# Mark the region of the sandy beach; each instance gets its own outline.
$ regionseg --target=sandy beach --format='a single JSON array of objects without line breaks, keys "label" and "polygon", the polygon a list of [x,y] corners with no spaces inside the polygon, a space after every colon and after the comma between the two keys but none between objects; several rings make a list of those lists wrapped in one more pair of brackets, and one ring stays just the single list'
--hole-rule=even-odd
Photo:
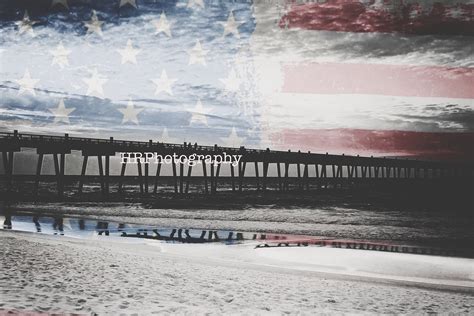
[{"label": "sandy beach", "polygon": [[250,315],[273,314],[321,314],[406,314],[447,313],[472,314],[474,306],[474,272],[472,259],[433,257],[419,255],[380,253],[314,247],[296,248],[255,249],[251,243],[230,246],[205,244],[201,245],[175,244],[134,239],[125,241],[121,238],[105,238],[101,236],[85,239],[20,232],[0,231],[1,267],[1,310],[110,315],[125,314],[147,315],[156,313],[175,314],[246,314]]}]

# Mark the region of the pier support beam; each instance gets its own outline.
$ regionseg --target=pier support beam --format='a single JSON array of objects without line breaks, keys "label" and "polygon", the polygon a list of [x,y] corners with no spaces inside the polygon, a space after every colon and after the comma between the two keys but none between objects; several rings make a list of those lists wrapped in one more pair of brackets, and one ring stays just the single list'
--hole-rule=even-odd
[{"label": "pier support beam", "polygon": [[[81,194],[83,189],[83,185],[84,183],[87,166],[89,156],[88,155],[84,155],[83,157],[83,161],[80,178],[79,181],[79,185],[78,190],[79,194]],[[124,163],[122,167],[123,172],[124,172],[126,163],[125,165]],[[120,188],[121,190],[121,185]]]},{"label": "pier support beam", "polygon": [[149,192],[149,163],[145,163],[144,168],[144,190],[147,195]]},{"label": "pier support beam", "polygon": [[235,191],[236,190],[235,181],[235,170],[233,165],[231,163],[230,165],[231,179],[232,191]]},{"label": "pier support beam", "polygon": [[100,155],[97,156],[98,163],[99,175],[101,190],[102,194],[104,191],[104,176],[103,165],[102,156]]},{"label": "pier support beam", "polygon": [[337,168],[337,173],[336,177],[338,178],[342,178],[342,165],[338,165]]},{"label": "pier support beam", "polygon": [[139,182],[140,194],[142,194],[143,196],[144,191],[143,180],[142,167],[141,162],[139,159],[137,162],[137,167]]},{"label": "pier support beam", "polygon": [[125,175],[127,163],[126,157],[124,163],[121,164],[121,171],[118,185],[118,189],[119,193],[122,193],[123,191],[123,180]]},{"label": "pier support beam", "polygon": [[239,191],[242,192],[243,190],[243,182],[245,174],[246,164],[246,162],[239,162],[239,171],[238,169],[239,177]]},{"label": "pier support beam", "polygon": [[319,169],[319,165],[317,163],[313,166],[315,166],[315,177],[317,180],[317,189],[320,189],[321,188],[320,177]]},{"label": "pier support beam", "polygon": [[205,162],[206,161],[202,161],[203,173],[205,188],[205,193],[208,194],[209,192],[208,183],[207,170],[207,166]]},{"label": "pier support beam", "polygon": [[309,188],[309,175],[308,164],[305,164],[304,167],[303,177],[304,181],[305,188],[308,192]]},{"label": "pier support beam", "polygon": [[326,190],[328,186],[327,171],[327,166],[326,164],[322,164],[321,167],[321,178],[324,179],[324,183]]},{"label": "pier support beam", "polygon": [[216,171],[214,179],[214,193],[218,192],[217,191],[218,179],[220,174],[221,164],[222,163],[218,163],[217,168],[216,166]]},{"label": "pier support beam", "polygon": [[63,196],[64,192],[65,178],[65,155],[66,154],[62,153],[60,155],[60,167],[59,182],[60,186],[59,187],[59,195],[62,196]]},{"label": "pier support beam", "polygon": [[191,177],[192,171],[192,166],[190,165],[189,164],[188,169],[186,180],[185,193],[188,194],[189,192],[189,185]]},{"label": "pier support beam", "polygon": [[388,178],[392,177],[391,176],[392,167],[388,166],[386,168],[386,177]]},{"label": "pier support beam", "polygon": [[63,153],[59,154],[60,158],[58,160],[58,154],[54,152],[53,156],[55,173],[56,177],[57,185],[57,193],[59,197],[63,196],[64,175],[65,161],[65,154]]},{"label": "pier support beam", "polygon": [[[96,154],[98,163],[100,185],[101,187],[101,192],[103,196],[108,196],[109,192],[110,182],[110,155],[101,153],[100,154]],[[81,173],[81,179],[85,178],[85,172],[88,158],[89,154],[84,154],[83,169]],[[80,192],[82,192],[82,181],[80,181],[79,188]],[[105,168],[103,167],[105,162]]]},{"label": "pier support beam", "polygon": [[35,181],[34,194],[36,196],[38,195],[39,185],[41,174],[43,160],[44,154],[40,153],[38,156]]},{"label": "pier support beam", "polygon": [[279,190],[282,191],[283,189],[282,184],[281,173],[281,169],[280,164],[281,163],[277,162],[277,168],[278,184]]},{"label": "pier support beam", "polygon": [[155,194],[157,193],[158,185],[158,180],[160,175],[162,164],[161,157],[159,157],[159,160],[157,165],[156,174],[155,172],[154,186],[153,193]]},{"label": "pier support beam", "polygon": [[353,176],[353,167],[349,165],[347,165],[347,170],[348,178],[352,178]]},{"label": "pier support beam", "polygon": [[176,164],[174,159],[172,159],[172,169],[173,173],[174,189],[175,193],[178,193],[178,182],[177,175]]},{"label": "pier support beam", "polygon": [[182,194],[184,193],[184,165],[185,164],[181,163],[179,165],[179,193]]},{"label": "pier support beam", "polygon": [[268,167],[268,162],[264,162],[263,165],[263,174],[262,187],[263,191],[266,191],[267,189],[267,183]]},{"label": "pier support beam", "polygon": [[256,181],[257,191],[261,190],[260,189],[259,172],[259,166],[257,161],[256,160],[254,164],[255,166],[255,173]]},{"label": "pier support beam", "polygon": [[301,175],[301,165],[298,163],[296,164],[297,168],[297,175],[298,181],[297,179],[298,185],[297,183],[298,190],[301,190],[302,186]]},{"label": "pier support beam", "polygon": [[211,183],[210,190],[211,194],[215,193],[214,192],[214,164],[215,163],[211,162],[210,167],[210,185]]},{"label": "pier support beam", "polygon": [[[99,171],[99,176],[100,180],[101,190],[103,196],[108,196],[109,192],[110,178],[109,180],[110,172],[110,156],[108,155],[104,155],[100,154],[98,155],[97,155]],[[104,163],[105,161],[105,169],[104,167]],[[103,159],[104,156],[104,160]]]},{"label": "pier support beam", "polygon": [[110,190],[110,156],[106,155],[105,158],[105,195],[108,195]]},{"label": "pier support beam", "polygon": [[11,192],[12,191],[13,183],[13,178],[14,158],[14,153],[13,151],[5,152],[6,151],[2,152],[2,153],[4,168],[5,173],[7,182],[7,192]]}]

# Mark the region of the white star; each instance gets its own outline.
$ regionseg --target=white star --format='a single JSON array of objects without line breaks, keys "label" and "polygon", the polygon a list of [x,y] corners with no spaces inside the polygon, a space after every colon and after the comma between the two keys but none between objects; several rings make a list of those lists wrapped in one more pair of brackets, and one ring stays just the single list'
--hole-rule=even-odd
[{"label": "white star", "polygon": [[187,5],[188,8],[192,8],[197,7],[203,8],[205,7],[204,2],[203,0],[189,0],[188,4]]},{"label": "white star", "polygon": [[55,50],[51,50],[50,52],[53,56],[53,59],[51,65],[58,65],[62,70],[65,66],[69,66],[68,57],[68,56],[71,52],[71,50],[65,49],[65,48],[61,42],[56,48]]},{"label": "white star", "polygon": [[244,138],[239,137],[237,134],[235,127],[233,127],[231,132],[229,136],[225,138],[221,138],[224,146],[235,147],[239,147],[243,144]]},{"label": "white star", "polygon": [[197,64],[206,65],[205,55],[206,56],[208,52],[209,51],[203,49],[199,40],[197,40],[195,45],[192,49],[188,51],[189,56],[190,54],[189,64]]},{"label": "white star", "polygon": [[75,108],[66,108],[63,100],[62,98],[59,102],[58,107],[54,109],[48,109],[55,115],[54,122],[54,123],[61,122],[70,123],[69,118],[69,114],[75,110]]},{"label": "white star", "polygon": [[136,57],[137,55],[140,51],[139,49],[134,49],[132,43],[133,42],[129,39],[125,48],[126,49],[119,49],[117,50],[121,56],[122,58],[120,63],[124,64],[128,62],[135,64],[137,63]]},{"label": "white star", "polygon": [[223,35],[224,37],[229,34],[234,34],[235,37],[240,38],[240,33],[239,35],[238,29],[239,25],[244,24],[241,22],[236,22],[235,19],[233,12],[231,11],[228,18],[227,22],[221,22],[224,27],[224,31]]},{"label": "white star", "polygon": [[96,33],[100,36],[102,36],[102,31],[101,26],[103,23],[103,22],[99,20],[97,14],[95,10],[92,10],[92,14],[91,19],[89,22],[84,22],[87,29],[87,34],[92,33]]},{"label": "white star", "polygon": [[191,111],[192,115],[190,122],[190,125],[198,123],[208,126],[207,118],[208,112],[209,114],[209,109],[204,109],[204,108],[200,100],[198,100],[194,109]]},{"label": "white star", "polygon": [[127,4],[127,3],[131,5],[132,6],[137,9],[137,7],[136,0],[120,0],[119,8]]},{"label": "white star", "polygon": [[21,34],[26,33],[33,37],[35,36],[33,29],[33,25],[37,23],[36,21],[31,21],[30,19],[27,11],[25,11],[23,19],[20,21],[15,22],[15,23],[18,27],[19,33]]},{"label": "white star", "polygon": [[91,78],[83,78],[83,80],[88,86],[87,95],[90,95],[95,92],[101,96],[103,96],[103,87],[102,87],[108,80],[107,78],[103,78],[98,72],[97,69],[93,69]]},{"label": "white star", "polygon": [[177,81],[177,79],[172,79],[167,76],[166,70],[162,70],[162,71],[161,75],[159,79],[152,79],[151,81],[157,86],[156,88],[155,95],[158,95],[161,91],[168,93],[169,95],[173,95],[172,90],[172,86],[175,81]]},{"label": "white star", "polygon": [[119,109],[119,111],[123,113],[123,118],[122,123],[125,123],[129,121],[135,123],[135,124],[139,124],[137,116],[144,109],[141,109],[135,108],[132,99],[129,99],[127,106],[125,109]]},{"label": "white star", "polygon": [[18,94],[20,95],[26,92],[33,94],[31,95],[36,95],[35,92],[35,86],[39,80],[37,79],[32,79],[29,70],[27,69],[24,74],[23,78],[16,80],[16,82],[20,85]]},{"label": "white star", "polygon": [[153,20],[152,22],[156,29],[155,34],[156,35],[162,32],[166,34],[169,37],[171,37],[170,27],[170,23],[168,21],[166,16],[164,12],[162,12],[159,20]]},{"label": "white star", "polygon": [[234,68],[232,68],[229,73],[228,77],[220,79],[220,80],[224,85],[226,90],[230,92],[234,92],[238,90],[241,83],[241,80],[237,77],[236,72]]},{"label": "white star", "polygon": [[53,7],[58,4],[60,4],[67,9],[69,9],[68,3],[67,0],[52,0],[51,8],[52,7]]}]

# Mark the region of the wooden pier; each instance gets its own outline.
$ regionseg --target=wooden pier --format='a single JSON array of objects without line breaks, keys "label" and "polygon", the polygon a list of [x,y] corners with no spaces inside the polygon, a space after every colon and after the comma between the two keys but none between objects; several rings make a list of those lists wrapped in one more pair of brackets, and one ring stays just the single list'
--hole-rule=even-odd
[{"label": "wooden pier", "polygon": [[[80,194],[88,177],[86,173],[88,163],[93,159],[97,160],[101,193],[105,199],[111,191],[110,185],[111,179],[118,179],[117,192],[122,192],[124,179],[131,176],[125,176],[127,166],[136,168],[136,181],[142,195],[158,194],[158,179],[165,177],[161,173],[163,162],[159,161],[155,174],[150,174],[148,164],[138,163],[134,165],[122,164],[120,174],[112,175],[110,165],[111,158],[122,152],[156,153],[163,156],[176,154],[188,157],[192,155],[217,155],[225,153],[232,155],[242,155],[241,159],[237,166],[202,162],[194,167],[183,164],[172,163],[172,190],[177,194],[188,194],[190,183],[195,177],[203,181],[202,193],[207,194],[216,194],[219,190],[219,180],[224,178],[230,182],[230,191],[238,193],[249,189],[249,183],[253,184],[251,190],[262,192],[267,190],[280,191],[308,191],[321,189],[330,186],[337,187],[345,183],[392,181],[420,181],[438,179],[449,179],[454,182],[474,179],[474,162],[462,163],[408,159],[322,154],[308,152],[280,151],[214,146],[202,146],[188,143],[180,144],[173,144],[150,140],[146,142],[106,139],[71,137],[67,134],[60,136],[21,133],[15,131],[10,133],[0,133],[0,149],[2,153],[4,173],[2,177],[7,194],[12,190],[15,179],[25,176],[14,174],[15,154],[26,148],[33,149],[37,155],[36,172],[34,176],[34,189],[32,194],[37,195],[40,182],[52,177],[42,174],[43,162],[46,155],[52,156],[54,163],[54,177],[56,181],[57,195],[61,198],[64,194],[66,179],[73,177],[78,178],[76,193]],[[66,157],[74,151],[80,151],[82,156],[81,174],[66,175]],[[222,168],[230,168],[230,176],[221,176]],[[254,166],[250,175],[248,171],[248,164]],[[198,176],[195,171],[198,167],[203,168]],[[272,165],[274,169],[273,174],[269,174],[269,169]]]}]

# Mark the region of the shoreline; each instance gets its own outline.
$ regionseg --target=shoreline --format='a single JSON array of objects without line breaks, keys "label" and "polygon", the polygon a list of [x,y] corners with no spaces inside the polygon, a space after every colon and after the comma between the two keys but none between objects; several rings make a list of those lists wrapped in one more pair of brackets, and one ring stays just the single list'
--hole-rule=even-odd
[{"label": "shoreline", "polygon": [[[393,253],[418,254],[446,257],[469,258],[474,258],[474,254],[470,248],[450,248],[445,245],[431,246],[413,242],[406,242],[394,240],[337,238],[329,236],[274,232],[270,231],[246,231],[233,229],[217,228],[214,222],[212,227],[204,228],[185,226],[168,226],[129,222],[119,222],[115,217],[92,216],[86,217],[75,214],[65,216],[51,213],[21,212],[4,217],[0,211],[0,220],[5,220],[3,229],[12,231],[51,233],[76,237],[81,233],[87,232],[102,235],[106,232],[106,236],[115,236],[186,243],[227,242],[242,242],[247,241],[259,242],[256,246],[261,248],[276,247],[303,247],[308,246],[329,247],[342,249],[365,250]],[[184,230],[189,235],[181,235]]]}]

